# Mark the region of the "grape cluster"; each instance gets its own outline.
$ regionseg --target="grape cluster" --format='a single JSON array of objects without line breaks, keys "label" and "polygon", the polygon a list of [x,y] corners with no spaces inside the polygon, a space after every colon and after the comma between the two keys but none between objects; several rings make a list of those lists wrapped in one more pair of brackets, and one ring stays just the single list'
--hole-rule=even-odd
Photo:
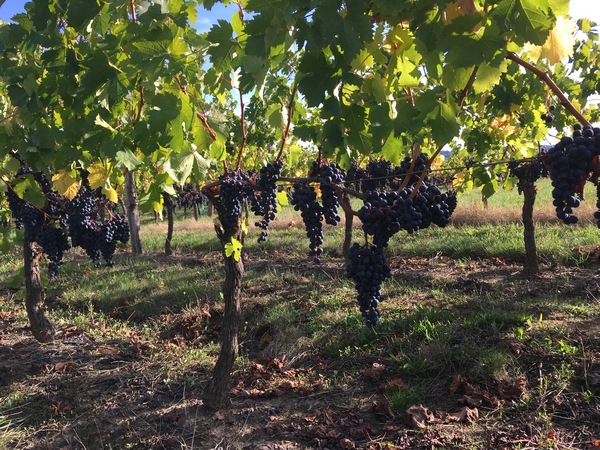
[{"label": "grape cluster", "polygon": [[301,211],[301,215],[306,230],[306,234],[310,241],[309,248],[309,256],[314,257],[315,262],[320,262],[319,258],[322,253],[321,246],[324,242],[322,221],[323,219],[323,209],[317,200],[317,196],[314,188],[305,183],[294,183],[292,197],[290,202],[296,211]]},{"label": "grape cluster", "polygon": [[443,193],[435,186],[422,183],[416,194],[413,187],[406,188],[400,191],[370,191],[365,194],[365,201],[363,206],[358,212],[358,216],[363,224],[363,230],[368,234],[373,236],[373,245],[380,247],[386,247],[389,240],[394,234],[403,229],[411,234],[423,228],[429,227],[432,223],[443,228],[449,223],[450,217],[456,205],[456,196],[455,192]]},{"label": "grape cluster", "polygon": [[366,171],[367,177],[362,180],[362,188],[363,192],[374,190],[384,189],[394,174],[394,170],[390,162],[383,159],[373,160],[369,161],[366,167]]},{"label": "grape cluster", "polygon": [[281,174],[283,167],[283,161],[277,158],[273,163],[269,163],[260,169],[256,182],[256,187],[257,193],[251,196],[251,209],[256,215],[262,218],[255,222],[255,226],[259,227],[262,231],[258,239],[259,244],[267,239],[268,234],[267,230],[271,221],[274,220],[278,211],[277,190],[277,182]]},{"label": "grape cluster", "polygon": [[130,232],[128,223],[124,216],[117,215],[100,225],[98,236],[98,248],[102,256],[110,267],[114,266],[114,261],[113,256],[115,252],[117,240],[125,244],[129,240]]},{"label": "grape cluster", "polygon": [[240,170],[238,171],[232,171],[220,177],[221,181],[220,188],[220,195],[223,206],[225,210],[225,226],[235,226],[238,222],[242,214],[244,200],[253,195],[254,191],[250,184],[250,177],[244,172]]},{"label": "grape cluster", "polygon": [[57,227],[51,224],[44,224],[37,233],[37,242],[42,248],[44,253],[50,262],[48,264],[48,271],[51,278],[56,277],[64,255],[64,252],[70,249],[67,231],[62,227]]},{"label": "grape cluster", "polygon": [[179,184],[174,185],[175,190],[177,194],[177,206],[184,209],[191,208],[195,206],[201,206],[207,203],[207,198],[199,191],[194,183],[184,183],[183,186],[177,185]]},{"label": "grape cluster", "polygon": [[523,190],[522,182],[525,182],[534,184],[539,178],[548,176],[548,173],[543,164],[539,161],[535,161],[522,163],[515,161],[510,161],[508,165],[509,172],[519,180],[517,185],[519,194],[522,194]]},{"label": "grape cluster", "polygon": [[[411,171],[412,160],[411,156],[406,156],[399,166],[394,169],[394,176],[399,179],[401,183],[405,181],[404,180],[408,175],[409,179],[406,185],[412,185],[417,182],[425,169],[426,169],[429,158],[428,153],[420,153],[417,158],[413,168]],[[426,176],[423,181],[427,181]]]},{"label": "grape cluster", "polygon": [[362,168],[354,161],[351,166],[348,170],[346,176],[346,182],[352,184],[355,190],[360,192],[363,191],[362,182],[367,176],[366,170]]},{"label": "grape cluster", "polygon": [[24,228],[24,239],[29,242],[37,242],[41,247],[43,252],[49,260],[48,269],[50,277],[55,277],[58,273],[58,269],[62,262],[64,252],[70,248],[67,233],[64,228],[64,198],[54,191],[50,182],[42,172],[34,172],[26,166],[22,159],[14,155],[21,165],[16,177],[32,174],[45,197],[45,205],[40,209],[19,197],[13,189],[8,190],[7,195],[10,208],[17,228]]},{"label": "grape cluster", "polygon": [[104,222],[97,220],[98,209],[94,192],[82,186],[78,193],[72,201],[67,203],[68,213],[67,221],[72,245],[84,249],[96,267],[100,267],[100,260],[102,256],[110,267],[114,265],[113,257],[118,240],[125,244],[129,239],[129,226],[125,218],[119,215],[112,216]]},{"label": "grape cluster", "polygon": [[321,184],[321,194],[323,209],[323,213],[326,223],[335,226],[341,221],[341,217],[338,215],[339,201],[336,191],[333,185],[337,185],[343,183],[345,179],[345,172],[335,163],[329,164],[322,164],[319,170],[319,176]]},{"label": "grape cluster", "polygon": [[578,217],[573,214],[573,209],[579,207],[583,199],[583,192],[585,183],[598,160],[600,152],[600,128],[593,128],[587,125],[582,128],[578,123],[574,128],[573,137],[565,136],[553,147],[548,151],[547,155],[550,165],[549,171],[553,188],[552,195],[557,217],[567,224],[577,223]]},{"label": "grape cluster", "polygon": [[390,269],[386,262],[382,247],[373,246],[361,246],[355,242],[350,249],[349,254],[349,262],[346,268],[346,273],[348,277],[354,280],[361,312],[366,321],[367,327],[372,327],[378,323],[380,312],[378,307],[380,302],[381,290],[381,286],[384,280],[390,277],[391,273]]},{"label": "grape cluster", "polygon": [[554,113],[555,107],[554,105],[550,105],[549,110],[545,113],[541,114],[541,118],[546,124],[550,124],[551,123],[555,120],[555,116]]},{"label": "grape cluster", "polygon": [[[123,216],[113,215],[111,211],[116,211],[117,206],[110,207],[100,189],[93,190],[83,186],[73,200],[69,201],[54,190],[48,177],[42,172],[33,172],[17,154],[12,155],[22,164],[16,177],[32,176],[39,186],[45,200],[43,207],[39,208],[24,200],[11,188],[7,193],[10,208],[17,226],[25,229],[24,237],[26,241],[38,243],[49,261],[48,268],[51,277],[55,277],[62,262],[64,252],[70,248],[69,237],[72,245],[82,247],[97,267],[100,263],[100,256],[104,258],[110,266],[114,264],[113,257],[117,241],[127,242],[129,238],[129,225]],[[98,202],[103,198],[101,206],[109,212],[110,218],[104,222],[97,220]],[[84,176],[84,185],[87,184]]]}]

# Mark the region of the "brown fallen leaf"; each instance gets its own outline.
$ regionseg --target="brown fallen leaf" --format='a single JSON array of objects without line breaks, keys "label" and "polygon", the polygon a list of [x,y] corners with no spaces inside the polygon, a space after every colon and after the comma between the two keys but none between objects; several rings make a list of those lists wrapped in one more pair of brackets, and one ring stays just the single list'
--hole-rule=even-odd
[{"label": "brown fallen leaf", "polygon": [[504,400],[510,400],[519,399],[524,397],[526,392],[526,387],[527,381],[526,377],[522,376],[514,380],[512,384],[506,385],[501,385],[498,390],[501,398]]},{"label": "brown fallen leaf", "polygon": [[362,375],[370,381],[378,381],[381,377],[384,371],[385,367],[383,364],[375,363],[373,363],[371,367],[362,370]]},{"label": "brown fallen leaf", "polygon": [[463,381],[463,379],[460,374],[459,374],[452,376],[452,380],[450,386],[450,393],[455,394],[461,389]]},{"label": "brown fallen leaf", "polygon": [[352,450],[356,449],[356,447],[354,443],[349,439],[347,438],[343,438],[339,443],[339,445],[338,445],[341,450]]},{"label": "brown fallen leaf", "polygon": [[372,411],[374,412],[381,413],[390,418],[394,416],[389,400],[384,395],[380,395],[373,401],[372,406]]},{"label": "brown fallen leaf", "polygon": [[384,383],[380,384],[379,389],[383,390],[387,390],[398,389],[407,386],[406,382],[400,378],[394,378]]},{"label": "brown fallen leaf", "polygon": [[454,412],[447,413],[444,418],[444,422],[465,422],[472,423],[476,421],[479,417],[479,413],[477,408],[470,408],[465,406],[461,410]]},{"label": "brown fallen leaf", "polygon": [[423,405],[419,404],[420,405],[413,405],[405,411],[406,415],[407,423],[412,426],[423,429],[427,427],[428,424],[439,422],[439,421],[429,409]]},{"label": "brown fallen leaf", "polygon": [[105,355],[115,355],[120,353],[119,349],[114,347],[104,345],[100,346],[96,349],[96,350],[98,354]]}]

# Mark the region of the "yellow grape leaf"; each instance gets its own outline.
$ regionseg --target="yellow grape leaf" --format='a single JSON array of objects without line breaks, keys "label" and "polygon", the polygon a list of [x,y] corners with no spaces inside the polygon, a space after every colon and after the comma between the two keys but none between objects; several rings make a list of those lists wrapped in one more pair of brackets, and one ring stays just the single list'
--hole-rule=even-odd
[{"label": "yellow grape leaf", "polygon": [[283,206],[287,206],[289,204],[288,199],[287,192],[284,190],[277,192],[276,198],[279,204]]},{"label": "yellow grape leaf", "polygon": [[241,224],[242,233],[245,235],[248,233],[248,221],[246,217],[244,217]]},{"label": "yellow grape leaf", "polygon": [[79,191],[80,185],[67,171],[62,170],[52,176],[52,183],[57,192],[62,195],[69,200],[73,200]]},{"label": "yellow grape leaf", "polygon": [[547,39],[543,46],[526,45],[525,50],[535,62],[541,58],[546,58],[550,66],[552,66],[573,55],[573,49],[575,40],[574,33],[577,27],[573,21],[563,16],[558,16],[555,27],[551,30]]},{"label": "yellow grape leaf", "polygon": [[238,262],[241,256],[241,251],[243,246],[242,243],[233,237],[232,237],[230,242],[225,245],[225,251],[226,257],[233,257],[236,262]]},{"label": "yellow grape leaf", "polygon": [[105,194],[108,200],[114,203],[118,203],[118,194],[116,190],[112,187],[106,188],[105,186],[102,190],[102,193]]},{"label": "yellow grape leaf", "polygon": [[95,163],[90,166],[87,169],[89,173],[88,178],[89,183],[91,188],[95,189],[99,187],[103,187],[108,179],[110,170],[101,163]]}]

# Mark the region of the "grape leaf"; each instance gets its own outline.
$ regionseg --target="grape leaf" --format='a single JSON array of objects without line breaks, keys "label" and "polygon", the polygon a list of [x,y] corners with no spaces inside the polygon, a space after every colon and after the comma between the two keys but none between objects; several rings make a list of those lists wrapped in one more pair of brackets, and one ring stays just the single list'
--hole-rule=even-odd
[{"label": "grape leaf", "polygon": [[95,189],[99,187],[103,187],[108,179],[110,170],[101,163],[98,162],[93,164],[87,168],[88,173],[89,171],[88,180],[91,188]]},{"label": "grape leaf", "polygon": [[490,17],[496,22],[502,32],[513,33],[517,30],[520,37],[534,44],[541,45],[546,41],[548,34],[553,26],[555,17],[550,8],[548,0],[501,0],[494,10],[490,13]]},{"label": "grape leaf", "polygon": [[555,27],[551,30],[545,43],[541,46],[526,46],[525,49],[530,57],[535,61],[541,58],[547,58],[550,67],[574,55],[573,54],[575,41],[574,33],[577,28],[576,24],[568,18],[562,16],[557,18]]},{"label": "grape leaf", "polygon": [[285,190],[282,190],[278,192],[276,196],[277,202],[282,206],[287,206],[289,203],[287,194]]},{"label": "grape leaf", "polygon": [[44,205],[46,200],[45,197],[41,191],[39,186],[35,180],[32,175],[27,175],[26,177],[18,181],[14,184],[13,189],[19,196],[19,197],[37,207],[38,208],[42,208]]},{"label": "grape leaf", "polygon": [[53,175],[52,179],[52,183],[57,192],[62,195],[69,200],[73,200],[79,191],[80,185],[67,171],[61,169],[57,174]]},{"label": "grape leaf", "polygon": [[226,257],[232,257],[237,262],[240,260],[242,247],[243,247],[242,243],[232,236],[230,242],[225,244],[225,253]]},{"label": "grape leaf", "polygon": [[112,187],[105,187],[102,189],[102,193],[106,195],[107,199],[115,204],[118,203],[118,194],[116,190]]},{"label": "grape leaf", "polygon": [[394,165],[398,165],[400,162],[400,151],[402,147],[402,143],[401,139],[395,137],[393,132],[391,133],[385,142],[381,150],[381,152],[385,159]]}]

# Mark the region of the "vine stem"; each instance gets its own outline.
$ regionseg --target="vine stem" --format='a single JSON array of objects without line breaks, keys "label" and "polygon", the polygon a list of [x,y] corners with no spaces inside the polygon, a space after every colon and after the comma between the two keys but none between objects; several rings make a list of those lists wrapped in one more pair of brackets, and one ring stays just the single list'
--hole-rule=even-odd
[{"label": "vine stem", "polygon": [[513,52],[509,52],[506,57],[508,59],[515,62],[536,75],[548,86],[559,99],[562,105],[583,125],[591,125],[590,123],[574,105],[570,101],[552,79],[549,74],[528,62],[524,60]]},{"label": "vine stem", "polygon": [[239,152],[238,153],[236,170],[240,170],[241,167],[243,154],[245,147],[247,135],[245,120],[245,104],[243,99],[243,95],[241,89],[237,88],[239,93],[240,105],[240,123],[241,127],[242,139],[240,146]]},{"label": "vine stem", "polygon": [[282,135],[282,140],[279,152],[277,155],[276,160],[281,158],[288,138],[291,125],[295,98],[297,90],[297,85],[298,84],[294,83],[292,90],[290,99],[287,110],[287,122],[286,127]]},{"label": "vine stem", "polygon": [[19,107],[14,107],[11,112],[10,115],[4,118],[0,119],[0,123],[2,123],[6,121],[14,118],[16,114],[17,110],[18,112]]},{"label": "vine stem", "polygon": [[463,110],[462,109],[468,93],[474,82],[475,81],[478,70],[478,66],[475,66],[473,70],[467,83],[462,91],[461,91],[458,104],[459,109]]}]

